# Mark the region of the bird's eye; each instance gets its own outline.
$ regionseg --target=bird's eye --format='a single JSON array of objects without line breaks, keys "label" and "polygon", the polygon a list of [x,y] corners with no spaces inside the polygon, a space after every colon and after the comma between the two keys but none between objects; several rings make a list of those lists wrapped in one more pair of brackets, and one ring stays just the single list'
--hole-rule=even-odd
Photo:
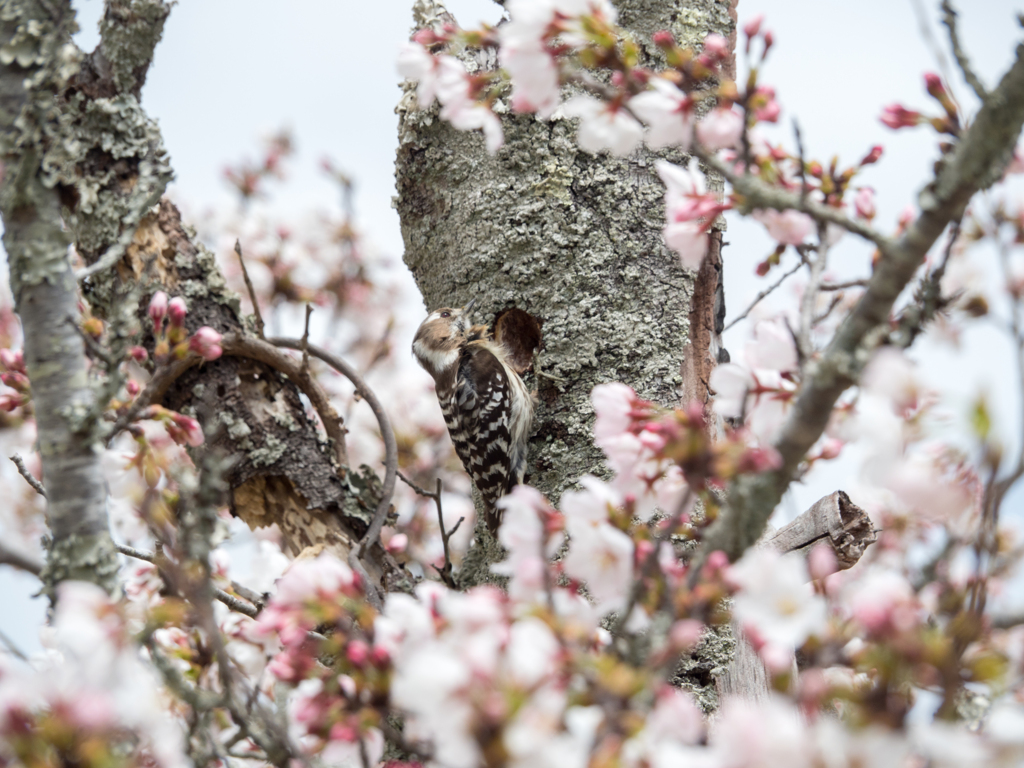
[{"label": "bird's eye", "polygon": [[440,313],[440,317],[443,318],[448,318],[451,316],[451,312],[445,311]]}]

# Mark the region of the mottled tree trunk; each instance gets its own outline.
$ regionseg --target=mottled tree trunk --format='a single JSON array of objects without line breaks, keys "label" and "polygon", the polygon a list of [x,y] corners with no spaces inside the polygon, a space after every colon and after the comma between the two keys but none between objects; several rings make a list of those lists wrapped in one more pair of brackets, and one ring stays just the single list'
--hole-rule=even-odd
[{"label": "mottled tree trunk", "polygon": [[[659,155],[641,148],[625,159],[590,154],[577,147],[575,121],[557,117],[548,121],[508,113],[502,118],[506,145],[493,156],[487,155],[481,135],[456,131],[437,117],[437,109],[420,111],[410,90],[400,103],[399,146],[397,162],[398,207],[406,249],[405,257],[429,308],[461,305],[476,297],[480,320],[488,320],[505,307],[517,306],[543,321],[542,372],[561,378],[535,380],[539,395],[527,480],[554,500],[581,475],[602,472],[602,455],[592,442],[593,410],[588,396],[596,383],[625,381],[643,397],[666,406],[677,406],[682,398],[707,400],[707,376],[717,354],[720,302],[720,232],[715,232],[710,255],[698,276],[685,270],[663,243],[664,190],[653,165]],[[675,2],[617,2],[621,23],[637,37],[652,65],[660,54],[650,46],[650,36],[659,29],[670,29],[683,44],[699,46],[710,31],[729,37],[734,29],[734,11],[729,2],[690,0]],[[416,8],[416,26],[428,25],[445,11],[421,1]],[[677,153],[669,157],[681,163],[686,157]]]},{"label": "mottled tree trunk", "polygon": [[[98,403],[86,381],[83,343],[67,317],[77,318],[77,286],[66,255],[69,239],[92,270],[80,286],[93,314],[107,320],[111,344],[123,353],[129,343],[154,343],[145,307],[158,289],[187,299],[189,332],[205,324],[223,333],[246,331],[237,296],[229,291],[212,255],[182,222],[174,204],[159,198],[172,174],[157,124],[143,110],[138,98],[171,5],[159,0],[107,0],[98,49],[85,56],[69,40],[75,17],[67,1],[10,0],[4,3],[0,115],[6,176],[0,199],[14,288],[26,333],[26,352],[38,417],[54,544],[85,532],[103,539],[103,564],[97,554],[80,556],[81,566],[64,568],[54,580],[95,570],[109,583],[117,569],[105,516],[105,493],[98,461],[105,430],[96,426],[105,403]],[[337,465],[336,452],[308,417],[295,384],[272,367],[247,357],[228,356],[186,371],[163,396],[163,405],[199,418],[208,439],[204,448],[233,457],[227,476],[231,508],[252,527],[279,524],[291,554],[331,549],[344,559],[370,523],[380,492],[374,473]],[[390,582],[403,576],[378,544],[364,563],[372,578]],[[66,450],[74,459],[54,464],[58,450]],[[32,120],[14,126],[20,112]],[[50,376],[55,399],[48,399]]]},{"label": "mottled tree trunk", "polygon": [[78,333],[78,290],[68,257],[69,235],[62,220],[57,170],[52,162],[66,137],[56,97],[79,63],[69,39],[74,16],[67,2],[42,3],[25,0],[4,3],[0,11],[0,151],[3,161],[0,209],[5,225],[4,239],[16,309],[22,320],[26,368],[31,384],[47,504],[50,546],[43,574],[44,589],[52,598],[54,585],[67,578],[91,581],[112,592],[117,584],[117,556],[109,534],[106,510],[106,493],[99,462],[97,419],[94,394],[88,382],[83,340]]}]

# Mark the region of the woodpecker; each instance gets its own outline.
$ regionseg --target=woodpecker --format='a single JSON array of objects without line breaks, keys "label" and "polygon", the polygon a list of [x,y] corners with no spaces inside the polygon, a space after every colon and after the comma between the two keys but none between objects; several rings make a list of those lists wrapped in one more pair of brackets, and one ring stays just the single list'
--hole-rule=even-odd
[{"label": "woodpecker", "polygon": [[498,499],[524,480],[528,443],[533,414],[533,400],[512,361],[510,350],[493,338],[486,325],[470,325],[470,312],[475,303],[474,299],[463,308],[442,308],[431,312],[418,329],[413,342],[413,352],[419,363],[434,379],[436,392],[446,424],[457,454],[484,501],[486,522],[491,532],[495,534],[500,523],[500,513],[495,506]]}]

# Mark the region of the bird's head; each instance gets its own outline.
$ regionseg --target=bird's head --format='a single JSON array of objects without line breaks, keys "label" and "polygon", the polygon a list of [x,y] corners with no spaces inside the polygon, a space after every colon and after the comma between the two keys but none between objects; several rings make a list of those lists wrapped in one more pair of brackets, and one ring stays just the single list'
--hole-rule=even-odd
[{"label": "bird's head", "polygon": [[438,374],[457,362],[461,345],[465,342],[467,332],[471,326],[471,311],[476,302],[475,298],[462,308],[440,308],[430,313],[417,330],[412,346],[414,354],[420,364],[437,379]]}]

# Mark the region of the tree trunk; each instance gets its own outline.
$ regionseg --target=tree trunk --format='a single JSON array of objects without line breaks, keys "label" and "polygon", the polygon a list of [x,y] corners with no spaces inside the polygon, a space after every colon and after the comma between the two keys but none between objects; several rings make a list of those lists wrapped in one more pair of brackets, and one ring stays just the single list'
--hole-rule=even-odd
[{"label": "tree trunk", "polygon": [[42,574],[44,589],[53,601],[55,585],[65,578],[93,581],[112,593],[117,584],[118,560],[108,529],[105,488],[99,461],[99,414],[87,373],[83,340],[76,329],[79,319],[77,286],[68,257],[69,237],[63,225],[55,162],[67,137],[54,99],[78,64],[69,39],[73,13],[68,2],[56,2],[48,7],[36,1],[6,3],[0,21],[0,147],[3,159],[3,179],[0,188],[0,209],[5,225],[4,239],[16,309],[22,320],[26,369],[30,380],[47,501],[47,521],[51,532],[47,562]]},{"label": "tree trunk", "polygon": [[[117,571],[104,511],[105,497],[98,460],[104,430],[95,427],[107,402],[92,404],[81,340],[64,315],[74,316],[77,291],[66,253],[69,236],[89,267],[80,286],[93,314],[107,321],[108,345],[120,356],[131,343],[154,344],[145,307],[158,289],[186,298],[188,332],[206,324],[223,333],[248,331],[237,296],[229,291],[211,253],[198,242],[172,203],[159,199],[172,173],[157,125],[140,106],[139,95],[171,5],[159,0],[107,0],[98,49],[85,57],[69,40],[74,15],[67,2],[18,0],[5,5],[16,17],[3,22],[2,122],[6,173],[1,204],[12,277],[26,331],[26,349],[39,422],[55,546],[69,536],[61,521],[68,519],[69,531],[102,535],[110,555],[100,573]],[[345,450],[326,441],[306,414],[297,385],[268,364],[243,356],[228,356],[187,370],[161,395],[164,406],[199,418],[207,439],[203,448],[233,457],[227,476],[231,508],[253,528],[278,523],[290,553],[329,548],[345,559],[369,525],[380,496],[379,482],[371,470],[354,471],[336,460]],[[94,427],[84,432],[70,423],[60,437],[83,466],[52,465],[52,440],[43,435],[51,423],[82,417],[63,403],[85,401]],[[391,558],[377,545],[364,563],[372,579],[392,583],[404,577]],[[17,135],[12,127],[24,101],[33,121]],[[49,323],[36,334],[31,306],[42,306]],[[60,401],[45,400],[46,375],[54,376]],[[37,70],[48,76],[23,93],[20,84]],[[59,480],[74,490],[65,510],[62,489],[50,487]],[[99,555],[92,555],[75,573],[85,572]],[[48,8],[57,6],[60,19],[50,19]],[[33,291],[51,292],[36,302]],[[60,360],[46,358],[59,350]]]},{"label": "tree trunk", "polygon": [[[587,153],[577,146],[575,121],[557,116],[548,121],[506,112],[502,119],[506,145],[491,157],[480,134],[459,132],[438,118],[437,108],[419,110],[409,88],[398,108],[397,203],[405,245],[405,258],[430,310],[477,300],[477,320],[489,321],[498,311],[515,305],[543,322],[542,371],[562,379],[533,378],[539,396],[526,479],[555,502],[566,488],[586,473],[605,474],[602,454],[592,441],[593,413],[589,395],[595,384],[622,380],[642,397],[672,408],[684,398],[708,401],[706,382],[717,353],[722,306],[719,281],[721,232],[715,232],[710,254],[698,276],[685,270],[663,243],[664,189],[653,167],[657,154],[641,148],[625,159]],[[707,33],[733,34],[735,14],[730,4],[706,0],[657,3],[629,0],[617,3],[621,23],[638,38],[649,64],[656,65],[661,55],[650,43],[652,33],[667,28],[684,44],[700,46]],[[430,25],[447,15],[442,6],[419,1],[414,11],[416,28]],[[665,154],[676,162],[685,162],[685,155]]]}]

